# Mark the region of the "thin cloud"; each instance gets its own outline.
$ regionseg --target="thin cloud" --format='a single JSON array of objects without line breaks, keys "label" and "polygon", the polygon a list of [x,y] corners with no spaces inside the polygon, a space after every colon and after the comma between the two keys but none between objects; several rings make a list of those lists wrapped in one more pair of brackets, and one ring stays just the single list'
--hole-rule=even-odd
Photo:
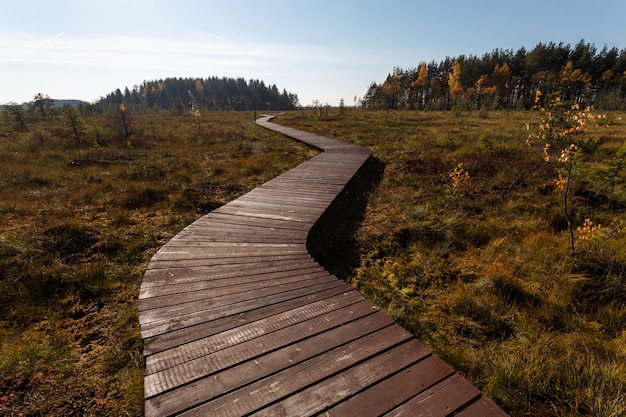
[{"label": "thin cloud", "polygon": [[[188,35],[184,38],[162,38],[117,35],[99,36],[78,36],[68,32],[59,41],[51,38],[19,53],[27,43],[28,35],[7,37],[22,40],[0,46],[0,56],[13,55],[14,65],[2,67],[6,79],[27,72],[34,74],[31,78],[35,80],[53,80],[58,92],[46,90],[52,94],[84,98],[94,97],[107,93],[108,89],[132,85],[146,79],[157,79],[172,76],[219,76],[259,78],[297,93],[307,104],[313,97],[328,101],[335,99],[320,97],[322,86],[339,84],[341,95],[349,97],[367,87],[372,80],[389,70],[388,63],[396,60],[392,57],[399,52],[389,48],[346,47],[339,45],[307,45],[284,42],[266,43],[239,37],[226,37],[209,34]],[[38,49],[37,54],[29,54],[33,49]],[[35,87],[40,91],[46,87]],[[34,43],[31,36],[30,45]]]},{"label": "thin cloud", "polygon": [[[195,70],[248,70],[252,71],[283,66],[304,65],[333,67],[359,65],[366,56],[370,66],[379,62],[386,62],[390,59],[388,51],[374,50],[361,50],[357,48],[344,48],[312,45],[268,44],[251,42],[244,39],[235,39],[213,36],[199,36],[195,40],[146,38],[115,36],[92,38],[66,37],[60,42],[41,48],[63,34],[61,33],[5,61],[17,61],[29,64],[46,64],[105,68],[150,69],[174,70],[178,69]],[[41,49],[36,56],[26,56],[35,49]]]},{"label": "thin cloud", "polygon": [[64,31],[57,34],[32,47],[10,58],[0,61],[0,65],[19,60],[19,59],[28,54],[38,49],[42,48],[42,47],[58,38],[64,34]]}]

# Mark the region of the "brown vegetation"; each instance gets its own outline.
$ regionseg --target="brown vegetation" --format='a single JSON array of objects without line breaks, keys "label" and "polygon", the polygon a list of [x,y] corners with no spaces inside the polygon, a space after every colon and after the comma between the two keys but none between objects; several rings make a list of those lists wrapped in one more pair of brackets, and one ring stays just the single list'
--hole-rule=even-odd
[{"label": "brown vegetation", "polygon": [[[596,144],[580,156],[572,182],[571,219],[576,228],[577,251],[571,252],[567,222],[562,209],[562,195],[556,182],[559,160],[544,161],[542,150],[527,146],[527,123],[536,127],[540,124],[539,112],[369,112],[355,110],[324,117],[299,111],[279,118],[279,123],[354,142],[372,149],[378,171],[384,170],[375,187],[352,192],[351,196],[366,196],[361,222],[342,234],[342,224],[328,223],[335,226],[329,241],[344,242],[340,249],[351,266],[347,268],[333,265],[349,281],[514,416],[623,416],[626,412],[626,267],[624,223],[626,196],[623,151],[626,135],[620,114],[609,114],[605,125],[588,129]],[[342,203],[350,206],[349,196]]]},{"label": "brown vegetation", "polygon": [[199,216],[231,200],[311,156],[309,149],[254,125],[251,113],[210,113],[199,116],[130,115],[132,133],[119,125],[118,115],[84,117],[69,110],[66,115],[16,129],[4,123],[0,131],[0,361],[0,416],[138,416],[143,414],[143,367],[142,344],[137,317],[137,296],[143,272],[152,254],[175,234]]},{"label": "brown vegetation", "polygon": [[[577,251],[571,252],[556,176],[559,161],[544,161],[542,150],[526,146],[526,124],[540,125],[538,112],[370,112],[343,108],[341,114],[294,112],[280,117],[277,122],[353,142],[371,149],[375,155],[344,197],[316,229],[311,244],[316,255],[330,262],[329,269],[345,278],[514,416],[623,416],[626,412],[626,261],[623,226],[626,203],[624,150],[626,134],[618,114],[608,114],[607,126],[589,129],[595,145],[584,150],[572,182],[571,220],[576,227]],[[128,136],[115,117],[95,116],[73,120],[48,120],[23,127],[2,125],[0,132],[0,215],[0,413],[7,415],[142,415],[143,366],[136,308],[137,291],[147,261],[161,245],[194,219],[311,156],[312,151],[253,125],[249,113],[212,113],[199,116],[133,116]]]}]

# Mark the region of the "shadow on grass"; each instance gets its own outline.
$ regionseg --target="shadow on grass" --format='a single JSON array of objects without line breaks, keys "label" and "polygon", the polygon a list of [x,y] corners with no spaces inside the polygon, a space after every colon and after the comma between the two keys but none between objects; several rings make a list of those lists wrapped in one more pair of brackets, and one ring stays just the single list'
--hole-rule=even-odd
[{"label": "shadow on grass", "polygon": [[346,281],[352,272],[360,263],[360,258],[356,241],[356,233],[364,217],[369,194],[381,181],[385,166],[383,162],[371,156],[349,182],[344,189],[310,231],[307,241],[307,248],[313,258],[332,274]]}]

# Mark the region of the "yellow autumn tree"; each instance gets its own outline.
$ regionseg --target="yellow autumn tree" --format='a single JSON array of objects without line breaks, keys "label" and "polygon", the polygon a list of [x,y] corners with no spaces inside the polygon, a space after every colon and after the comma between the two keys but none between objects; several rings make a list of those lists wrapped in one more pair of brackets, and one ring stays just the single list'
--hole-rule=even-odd
[{"label": "yellow autumn tree", "polygon": [[394,68],[393,74],[389,75],[387,79],[383,85],[383,90],[388,101],[388,106],[394,110],[398,109],[398,106],[400,102],[400,97],[402,90],[400,83],[401,73],[401,68]]},{"label": "yellow autumn tree", "polygon": [[591,74],[585,73],[580,69],[574,69],[572,61],[568,61],[559,73],[559,79],[562,91],[564,92],[565,100],[573,100],[577,102],[582,101],[590,83],[592,78]]},{"label": "yellow autumn tree", "polygon": [[416,90],[416,101],[419,109],[424,109],[424,106],[427,99],[427,92],[428,84],[427,71],[427,67],[426,62],[422,62],[418,68],[417,79],[412,83],[412,87]]},{"label": "yellow autumn tree", "polygon": [[463,95],[464,91],[461,81],[461,66],[458,61],[454,61],[452,66],[452,70],[448,78],[448,83],[449,91],[453,104],[457,103],[461,99]]},{"label": "yellow autumn tree", "polygon": [[493,85],[496,91],[496,100],[499,106],[506,108],[508,106],[514,86],[518,83],[513,78],[509,67],[507,63],[501,65],[496,63],[492,76]]},{"label": "yellow autumn tree", "polygon": [[488,75],[484,74],[476,81],[474,88],[476,96],[477,101],[477,105],[480,110],[484,105],[492,103],[494,95],[496,91],[496,87],[494,87],[491,79]]}]

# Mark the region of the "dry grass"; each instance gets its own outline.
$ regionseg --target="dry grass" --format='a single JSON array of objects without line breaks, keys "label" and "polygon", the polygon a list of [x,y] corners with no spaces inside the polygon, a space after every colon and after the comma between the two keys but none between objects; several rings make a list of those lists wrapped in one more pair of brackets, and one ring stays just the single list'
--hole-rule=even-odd
[{"label": "dry grass", "polygon": [[[418,337],[514,416],[626,416],[626,273],[625,236],[621,227],[626,218],[625,172],[619,171],[619,178],[607,181],[606,161],[614,158],[626,139],[625,125],[613,114],[614,124],[592,130],[591,134],[603,139],[598,147],[587,154],[575,186],[574,217],[578,226],[588,217],[613,231],[599,239],[579,243],[577,253],[569,251],[566,227],[554,181],[557,165],[544,162],[540,151],[525,146],[527,122],[537,122],[537,113],[523,112],[504,113],[370,112],[353,111],[321,118],[305,112],[292,113],[279,118],[277,122],[354,142],[371,149],[384,171],[374,188],[362,191],[367,197],[361,223],[345,236],[334,236],[334,241],[353,240],[356,253],[344,253],[354,266],[344,277]],[[454,188],[449,175],[460,162],[471,178]]]},{"label": "dry grass", "polygon": [[[297,111],[280,117],[278,122],[370,147],[375,157],[314,235],[312,243],[320,257],[333,262],[328,266],[373,300],[514,416],[624,416],[626,399],[626,237],[617,225],[625,220],[626,194],[621,170],[611,178],[604,162],[615,157],[626,136],[621,121],[594,132],[603,142],[589,155],[577,181],[574,216],[578,225],[588,217],[612,231],[603,238],[582,242],[574,255],[570,251],[554,182],[556,166],[543,162],[541,153],[525,146],[525,123],[536,120],[534,113],[354,112],[322,116]],[[132,119],[135,137],[121,140],[112,120],[98,117],[84,119],[92,129],[80,147],[64,133],[60,119],[16,132],[4,126],[0,129],[0,334],[0,415],[107,416],[142,415],[143,366],[135,303],[144,267],[154,252],[173,235],[196,218],[311,156],[311,151],[251,124],[249,114],[213,113],[197,121],[189,117],[137,116]],[[461,162],[470,179],[453,188],[449,174]]]},{"label": "dry grass", "polygon": [[199,216],[240,195],[310,157],[311,150],[254,125],[249,113],[212,113],[203,115],[199,122],[191,117],[151,116],[134,115],[131,122],[136,134],[129,140],[122,139],[116,129],[114,119],[99,116],[84,118],[91,129],[79,145],[63,131],[63,118],[29,126],[25,131],[14,131],[4,126],[0,131],[0,296],[0,416],[139,416],[143,414],[143,368],[142,345],[137,319],[137,297],[143,271],[152,254],[175,234]]}]

